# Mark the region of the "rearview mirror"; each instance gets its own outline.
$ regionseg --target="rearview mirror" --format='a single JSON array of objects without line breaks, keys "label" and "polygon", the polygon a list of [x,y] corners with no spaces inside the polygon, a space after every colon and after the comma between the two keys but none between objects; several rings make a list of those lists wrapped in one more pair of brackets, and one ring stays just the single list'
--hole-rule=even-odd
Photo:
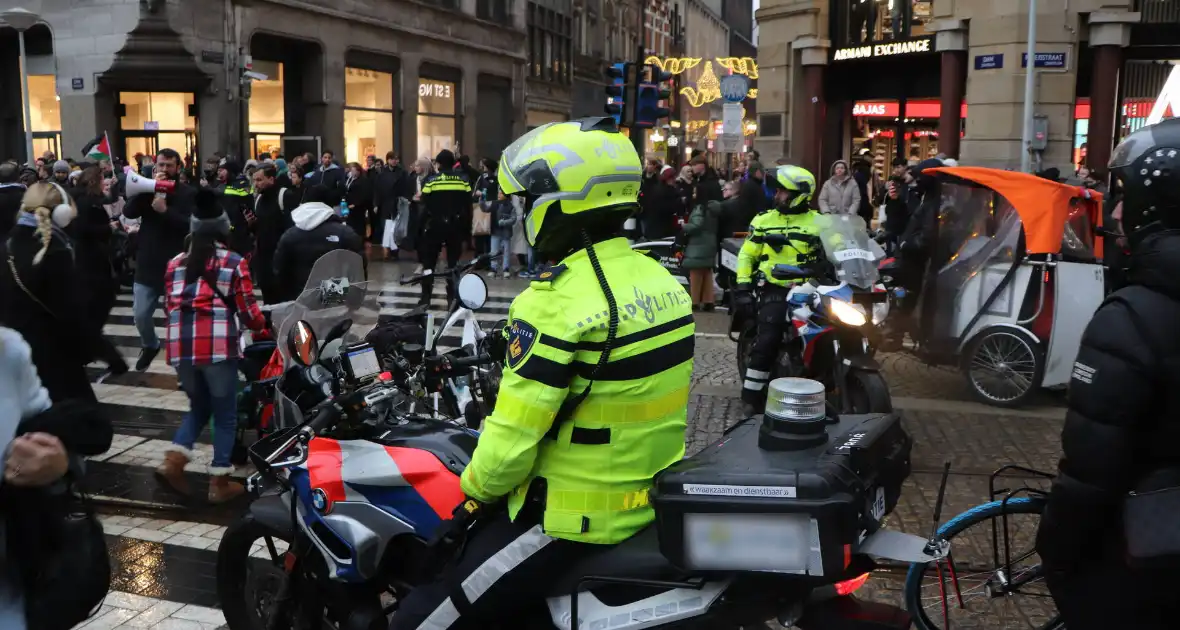
[{"label": "rearview mirror", "polygon": [[778,264],[773,267],[771,274],[773,278],[780,280],[791,280],[806,279],[810,277],[814,274],[805,269],[794,265]]},{"label": "rearview mirror", "polygon": [[307,321],[299,320],[288,332],[286,340],[286,348],[289,356],[297,363],[304,367],[309,367],[317,362],[319,355],[319,347],[315,332]]},{"label": "rearview mirror", "polygon": [[466,308],[472,310],[478,310],[486,303],[488,295],[488,288],[484,279],[477,275],[473,274],[468,274],[463,276],[459,283],[458,292],[458,297],[461,304]]}]

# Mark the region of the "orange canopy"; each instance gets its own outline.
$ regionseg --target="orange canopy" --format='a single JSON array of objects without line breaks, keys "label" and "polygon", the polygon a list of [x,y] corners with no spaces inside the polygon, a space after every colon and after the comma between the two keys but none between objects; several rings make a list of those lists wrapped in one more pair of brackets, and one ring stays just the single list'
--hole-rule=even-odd
[{"label": "orange canopy", "polygon": [[1071,200],[1084,197],[1087,191],[1096,209],[1095,225],[1100,225],[1102,196],[1099,192],[1057,182],[1026,173],[979,167],[962,166],[929,168],[922,171],[940,173],[977,183],[993,190],[1007,199],[1021,217],[1026,239],[1026,250],[1028,254],[1060,253],[1065,226],[1070,212]]}]

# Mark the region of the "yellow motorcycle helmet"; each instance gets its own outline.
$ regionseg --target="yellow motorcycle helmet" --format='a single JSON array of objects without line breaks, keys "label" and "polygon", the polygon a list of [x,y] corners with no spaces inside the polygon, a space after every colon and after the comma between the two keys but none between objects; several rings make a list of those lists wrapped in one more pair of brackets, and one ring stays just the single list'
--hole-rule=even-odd
[{"label": "yellow motorcycle helmet", "polygon": [[565,122],[549,123],[526,133],[506,148],[499,163],[498,175],[499,187],[507,195],[523,195],[531,203],[524,221],[526,238],[535,247],[545,226],[560,222],[558,215],[570,216],[599,211],[633,211],[638,203],[642,169],[641,161],[629,138],[619,132],[611,117],[591,117]]},{"label": "yellow motorcycle helmet", "polygon": [[783,189],[793,193],[787,208],[778,208],[780,212],[796,213],[805,211],[816,189],[816,178],[811,172],[804,168],[792,165],[782,165],[775,168],[766,179],[771,190]]}]

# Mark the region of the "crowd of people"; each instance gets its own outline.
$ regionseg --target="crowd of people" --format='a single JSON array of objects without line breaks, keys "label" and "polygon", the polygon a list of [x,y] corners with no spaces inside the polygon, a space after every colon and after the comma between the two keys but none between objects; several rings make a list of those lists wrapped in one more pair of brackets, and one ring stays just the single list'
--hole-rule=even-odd
[{"label": "crowd of people", "polygon": [[[163,350],[191,404],[158,476],[173,489],[188,494],[183,472],[193,444],[210,417],[214,423],[214,454],[209,499],[218,504],[242,494],[243,488],[228,477],[236,423],[238,341],[241,329],[267,330],[259,305],[290,301],[299,296],[316,261],[329,250],[346,249],[371,258],[397,259],[401,250],[414,249],[421,267],[433,268],[444,253],[449,266],[470,250],[500,252],[496,273],[509,274],[513,252],[522,275],[531,274],[535,261],[528,248],[512,242],[522,230],[523,206],[505,201],[496,182],[496,161],[484,160],[478,173],[467,158],[446,150],[405,170],[395,154],[340,166],[331,152],[284,157],[264,154],[245,162],[218,154],[200,168],[170,148],[151,156],[136,156],[130,165],[104,160],[77,163],[47,154],[28,167],[11,161],[0,164],[0,240],[6,261],[0,272],[0,322],[23,336],[50,400],[98,403],[86,368],[98,361],[112,375],[149,368]],[[132,367],[103,332],[121,285],[131,286],[133,318],[141,348]],[[162,306],[166,321],[164,338],[157,334],[156,317]],[[419,302],[429,303],[432,287],[426,282]],[[142,192],[145,180],[155,192]]]},{"label": "crowd of people", "polygon": [[[170,488],[188,495],[184,471],[197,437],[212,417],[215,433],[208,499],[223,504],[245,491],[228,477],[236,424],[238,336],[242,328],[263,332],[268,324],[254,291],[256,283],[265,303],[296,298],[320,255],[342,249],[391,259],[412,248],[421,267],[432,270],[444,254],[451,267],[468,251],[496,253],[490,274],[510,275],[514,254],[522,276],[532,275],[540,259],[568,261],[567,284],[527,293],[513,307],[516,341],[536,339],[567,364],[526,350],[517,363],[509,361],[503,387],[514,391],[524,417],[553,419],[564,405],[570,384],[552,373],[574,364],[582,322],[570,319],[585,296],[599,289],[615,310],[606,274],[651,295],[678,290],[675,281],[617,236],[638,202],[638,228],[643,239],[682,239],[692,308],[710,309],[713,269],[722,237],[792,225],[817,211],[875,218],[883,208],[884,242],[901,255],[904,275],[920,274],[926,263],[924,231],[937,219],[940,200],[929,191],[930,169],[950,160],[894,161],[889,179],[879,183],[863,162],[835,161],[818,193],[814,174],[790,164],[769,173],[754,152],[731,173],[719,173],[699,154],[680,169],[648,159],[635,197],[596,196],[601,206],[563,212],[529,212],[531,175],[569,195],[599,185],[619,169],[596,152],[604,141],[620,152],[631,145],[611,129],[567,124],[551,130],[597,169],[583,181],[556,183],[556,163],[513,162],[501,187],[496,160],[471,161],[446,150],[405,170],[395,154],[340,166],[333,154],[210,159],[201,170],[170,148],[126,168],[106,160],[79,164],[47,154],[33,166],[0,162],[0,420],[8,435],[3,494],[52,485],[79,470],[82,457],[109,449],[113,431],[101,414],[85,368],[97,360],[117,375],[131,368],[102,332],[122,281],[132,285],[134,321],[142,344],[134,369],[147,370],[162,349],[191,404],[157,474]],[[1162,534],[1137,542],[1165,560],[1161,571],[1124,566],[1121,523],[1087,516],[1117,513],[1131,489],[1166,496],[1145,509],[1155,516],[1175,505],[1177,473],[1167,440],[1173,403],[1168,391],[1177,342],[1176,240],[1180,195],[1174,191],[1180,119],[1138,134],[1115,152],[1124,198],[1111,214],[1136,258],[1131,290],[1118,292],[1100,308],[1082,341],[1078,360],[1092,366],[1071,391],[1063,459],[1036,542],[1054,595],[1071,627],[1084,625],[1113,576],[1139,627],[1156,627],[1173,569],[1176,537]],[[619,453],[647,453],[612,464],[616,477],[604,476],[585,462],[600,461],[598,442],[544,442],[545,426],[527,425],[502,407],[493,411],[463,480],[463,493],[487,504],[510,495],[521,518],[504,513],[469,546],[467,559],[449,570],[463,577],[523,536],[543,536],[544,557],[556,567],[577,559],[591,548],[578,543],[617,544],[652,522],[650,507],[626,521],[614,507],[579,516],[567,532],[525,530],[539,514],[522,507],[535,477],[566,493],[608,477],[613,491],[647,485],[656,473],[682,457],[694,325],[687,303],[679,302],[657,322],[631,317],[626,343],[638,347],[636,367],[572,398],[626,410],[606,422],[620,424],[643,412],[656,431],[650,440],[619,430],[609,447]],[[23,628],[31,609],[20,600],[39,601],[22,575],[0,573],[0,627]],[[448,603],[450,580],[417,589],[401,606],[393,627],[417,627]],[[546,584],[516,567],[493,581],[519,588]],[[634,398],[639,382],[662,397],[685,401],[665,409]],[[472,611],[502,613],[521,598],[483,597]],[[28,569],[54,551],[41,542],[13,564]],[[539,469],[516,445],[523,436],[542,446]],[[38,521],[6,518],[2,524],[39,538]],[[129,193],[132,172],[156,182],[154,192]],[[585,379],[593,382],[619,330],[614,311],[602,360]],[[164,340],[157,335],[153,317],[162,304],[166,321]],[[51,495],[15,495],[26,506]],[[421,303],[429,303],[433,287],[424,281]],[[1163,163],[1154,173],[1144,166],[1158,156]],[[919,296],[911,291],[903,315]]]}]

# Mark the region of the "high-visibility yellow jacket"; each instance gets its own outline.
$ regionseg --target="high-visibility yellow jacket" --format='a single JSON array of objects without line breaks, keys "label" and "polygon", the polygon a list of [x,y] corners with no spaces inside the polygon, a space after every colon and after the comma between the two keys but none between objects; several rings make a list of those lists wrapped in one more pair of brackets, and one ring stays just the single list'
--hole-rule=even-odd
[{"label": "high-visibility yellow jacket", "polygon": [[740,249],[738,256],[737,280],[739,284],[752,282],[754,271],[761,271],[767,282],[785,287],[795,284],[800,280],[785,281],[773,278],[771,272],[776,264],[798,265],[799,256],[810,255],[816,246],[797,240],[792,240],[780,247],[770,245],[765,242],[768,235],[777,234],[800,233],[812,236],[818,236],[821,229],[822,215],[814,211],[797,214],[784,214],[772,209],[756,216],[749,228],[749,236]]},{"label": "high-visibility yellow jacket", "polygon": [[607,336],[608,306],[585,250],[578,251],[542,274],[512,303],[503,378],[495,409],[487,419],[472,460],[462,475],[462,489],[470,496],[485,502],[509,495],[509,513],[515,520],[535,479],[545,480],[543,529],[549,536],[581,542],[611,544],[624,540],[654,521],[654,513],[647,496],[657,473],[683,457],[687,407],[693,361],[694,325],[690,299],[683,287],[657,262],[632,250],[621,237],[593,246],[618,306],[620,324],[607,364],[594,376],[591,392],[567,421],[555,425],[554,419],[564,400],[583,392]]}]

